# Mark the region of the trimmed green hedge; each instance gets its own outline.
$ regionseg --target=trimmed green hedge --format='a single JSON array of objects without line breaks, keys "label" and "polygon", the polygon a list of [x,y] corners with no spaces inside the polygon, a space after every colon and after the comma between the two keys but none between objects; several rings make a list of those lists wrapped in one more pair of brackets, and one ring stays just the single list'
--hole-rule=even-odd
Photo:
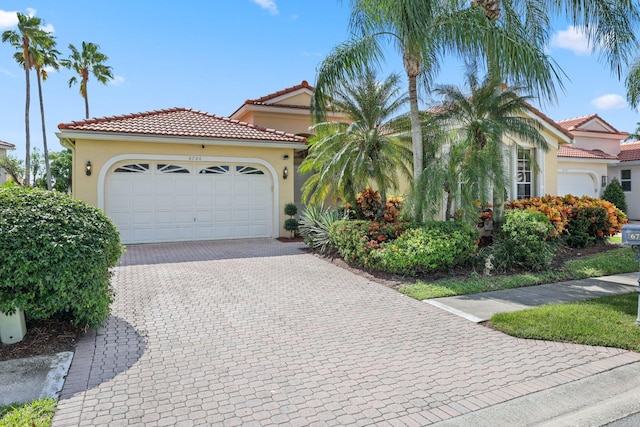
[{"label": "trimmed green hedge", "polygon": [[413,275],[445,270],[463,263],[470,258],[476,249],[479,236],[478,231],[467,224],[457,221],[455,222],[428,222],[420,227],[410,229],[393,241],[381,245],[381,249],[376,254],[376,258],[379,263],[379,269],[386,271],[401,274]]},{"label": "trimmed green hedge", "polygon": [[0,312],[11,313],[16,306],[22,308],[29,317],[34,319],[67,318],[75,325],[98,328],[109,314],[112,297],[109,268],[114,267],[123,251],[117,229],[107,216],[100,210],[65,194],[21,187],[0,189]]},{"label": "trimmed green hedge", "polygon": [[465,262],[473,253],[477,247],[478,233],[475,228],[460,222],[430,222],[423,225],[408,223],[381,223],[364,220],[344,220],[333,223],[330,230],[330,244],[346,261],[377,270],[410,275],[447,269]]},{"label": "trimmed green hedge", "polygon": [[547,240],[554,230],[554,226],[545,214],[532,210],[507,210],[501,229],[492,248],[494,259],[493,265],[500,271],[508,271],[521,269],[537,271],[547,267],[551,263],[554,254],[552,245]]}]

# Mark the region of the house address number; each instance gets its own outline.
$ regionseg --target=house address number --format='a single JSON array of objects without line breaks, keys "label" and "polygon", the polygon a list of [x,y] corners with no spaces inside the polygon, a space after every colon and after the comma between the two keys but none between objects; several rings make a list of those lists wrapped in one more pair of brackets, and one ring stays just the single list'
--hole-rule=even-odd
[{"label": "house address number", "polygon": [[202,160],[202,156],[189,156],[189,161],[200,161]]}]

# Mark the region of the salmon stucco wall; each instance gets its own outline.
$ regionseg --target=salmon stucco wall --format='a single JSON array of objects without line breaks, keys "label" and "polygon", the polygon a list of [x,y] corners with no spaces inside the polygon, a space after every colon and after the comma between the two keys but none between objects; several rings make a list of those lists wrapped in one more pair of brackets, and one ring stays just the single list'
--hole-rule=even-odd
[{"label": "salmon stucco wall", "polygon": [[[168,156],[181,161],[209,162],[214,161],[218,158],[232,158],[249,159],[260,159],[270,165],[279,189],[274,207],[274,219],[280,227],[274,228],[277,237],[290,235],[283,227],[285,217],[283,211],[286,204],[294,201],[293,173],[294,169],[294,148],[249,147],[235,146],[183,144],[173,143],[86,140],[77,139],[73,151],[73,187],[72,192],[74,196],[95,206],[104,208],[104,200],[99,200],[99,195],[102,191],[99,187],[99,180],[106,175],[106,168],[110,167],[114,159],[139,159],[143,156]],[[92,163],[92,173],[90,177],[85,174],[87,161]],[[286,166],[290,175],[287,180],[283,178],[283,170]]]}]

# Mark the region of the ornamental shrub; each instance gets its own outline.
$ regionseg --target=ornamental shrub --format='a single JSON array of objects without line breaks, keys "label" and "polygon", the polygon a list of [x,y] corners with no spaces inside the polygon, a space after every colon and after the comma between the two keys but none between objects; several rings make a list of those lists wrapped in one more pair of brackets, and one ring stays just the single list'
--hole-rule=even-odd
[{"label": "ornamental shrub", "polygon": [[363,266],[370,267],[374,266],[375,262],[374,254],[381,246],[384,242],[398,238],[403,232],[411,226],[409,222],[386,223],[381,223],[373,221],[361,220],[342,220],[334,222],[331,226],[329,232],[330,242],[330,246],[335,250],[348,262]]},{"label": "ornamental shrub", "polygon": [[358,219],[375,220],[380,212],[381,206],[381,198],[379,192],[369,187],[356,195],[356,215]]},{"label": "ornamental shrub", "polygon": [[478,230],[465,223],[457,221],[453,222],[427,222],[422,226],[409,229],[395,240],[382,244],[380,250],[374,255],[380,269],[386,271],[394,273],[412,275],[437,271],[445,270],[465,262],[476,250],[479,237]]},{"label": "ornamental shrub", "polygon": [[330,242],[329,233],[331,225],[336,221],[348,219],[348,213],[344,210],[332,208],[326,210],[321,206],[312,206],[307,207],[303,212],[299,224],[299,234],[303,237],[305,244],[315,251],[322,253],[327,252],[330,248],[329,244]]},{"label": "ornamental shrub", "polygon": [[536,271],[548,266],[553,258],[553,248],[548,239],[554,228],[547,216],[540,212],[529,210],[508,210],[505,214],[502,226],[492,248],[493,259],[492,264],[498,271],[508,271],[520,269]]},{"label": "ornamental shrub", "polygon": [[[623,224],[627,222],[626,215],[612,203],[605,200],[584,196],[579,198],[571,195],[561,196],[548,196],[512,201],[507,204],[507,209],[526,209],[533,210],[543,213],[549,218],[555,229],[549,237],[560,237],[565,239],[569,245],[578,247],[602,241],[607,237],[620,232]],[[583,218],[588,218],[589,224]],[[587,211],[581,213],[582,209]]]},{"label": "ornamental shrub", "polygon": [[614,204],[617,208],[626,213],[627,209],[626,199],[625,194],[623,190],[619,181],[614,177],[605,188],[603,194],[602,199],[610,202]]},{"label": "ornamental shrub", "polygon": [[356,205],[354,210],[355,218],[376,221],[395,222],[399,219],[402,205],[402,198],[398,197],[393,197],[387,198],[382,214],[382,218],[379,217],[381,208],[381,197],[379,192],[369,187],[356,195]]},{"label": "ornamental shrub", "polygon": [[31,319],[66,318],[74,325],[95,328],[99,327],[109,314],[113,293],[110,283],[110,268],[116,264],[123,251],[117,229],[107,216],[100,210],[65,194],[23,187],[0,188],[0,312],[11,313],[19,306]]}]

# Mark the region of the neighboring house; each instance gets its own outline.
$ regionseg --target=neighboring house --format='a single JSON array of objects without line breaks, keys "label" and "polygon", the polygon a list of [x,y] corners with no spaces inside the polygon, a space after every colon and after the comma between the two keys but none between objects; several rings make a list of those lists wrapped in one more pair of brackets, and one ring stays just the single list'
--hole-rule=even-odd
[{"label": "neighboring house", "polygon": [[120,229],[123,243],[136,243],[288,236],[283,228],[285,204],[294,201],[294,186],[291,177],[295,168],[293,160],[295,150],[305,149],[306,141],[304,137],[184,108],[162,110],[100,118],[60,124],[57,135],[64,147],[73,151],[72,193],[78,198],[103,209]]},{"label": "neighboring house", "polygon": [[[0,157],[2,157],[6,156],[6,151],[15,149],[14,145],[7,142],[1,141],[0,142]],[[2,169],[0,169],[0,185],[4,184],[7,180],[8,177],[6,172]]]},{"label": "neighboring house", "polygon": [[629,133],[619,131],[609,124],[596,114],[559,121],[558,124],[573,135],[573,144],[562,147],[558,154],[558,195],[571,194],[575,196],[581,196],[600,197],[608,181],[609,168],[617,164],[620,150],[620,141],[626,137]]},{"label": "neighboring house", "polygon": [[627,210],[627,215],[629,219],[636,220],[640,220],[640,141],[620,144],[619,163],[609,168],[609,179],[617,178],[621,184],[626,196]]}]

